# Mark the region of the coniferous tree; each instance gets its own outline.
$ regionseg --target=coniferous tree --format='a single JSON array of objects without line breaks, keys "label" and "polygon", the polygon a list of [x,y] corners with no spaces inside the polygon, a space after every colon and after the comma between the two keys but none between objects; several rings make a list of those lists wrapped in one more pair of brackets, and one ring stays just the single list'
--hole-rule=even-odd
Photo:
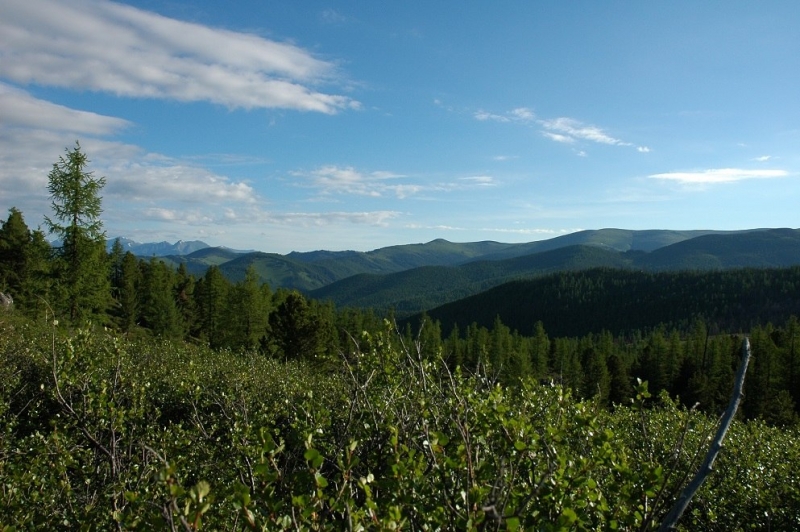
[{"label": "coniferous tree", "polygon": [[121,242],[119,238],[115,239],[108,257],[109,271],[109,278],[112,298],[118,300],[119,291],[122,280],[122,264],[125,252]]},{"label": "coniferous tree", "polygon": [[530,349],[530,343],[528,339],[523,337],[515,330],[511,336],[511,346],[508,361],[508,382],[517,382],[529,377],[532,373]]},{"label": "coniferous tree", "polygon": [[433,320],[423,312],[417,334],[416,341],[421,355],[425,358],[432,359],[438,356],[442,350],[442,341],[441,326],[438,320]]},{"label": "coniferous tree", "polygon": [[231,287],[228,295],[226,337],[225,345],[234,349],[249,348],[255,348],[259,346],[267,331],[269,308],[268,291],[264,291],[261,286],[254,266],[251,264],[247,269],[243,280]]},{"label": "coniferous tree", "polygon": [[592,338],[588,336],[581,340],[580,347],[582,358],[583,380],[581,384],[581,394],[585,399],[596,397],[600,404],[605,404],[608,402],[610,389],[610,378],[604,352],[593,343]]},{"label": "coniferous tree", "polygon": [[542,379],[546,377],[548,373],[548,366],[550,347],[550,341],[541,321],[537,321],[534,327],[534,332],[531,341],[531,348],[530,352],[531,360],[531,370],[536,378]]},{"label": "coniferous tree", "polygon": [[217,348],[222,346],[225,338],[226,312],[227,295],[230,288],[230,283],[223,275],[218,266],[212,265],[201,280],[196,286],[195,291],[197,295],[198,315],[197,328],[195,332],[196,336],[208,342],[211,347]]},{"label": "coniferous tree", "polygon": [[171,338],[178,338],[183,336],[183,330],[179,312],[173,296],[174,273],[164,262],[152,257],[148,263],[144,265],[142,280],[142,302],[141,315],[144,323],[155,335]]},{"label": "coniferous tree", "polygon": [[609,356],[607,363],[609,375],[609,402],[613,405],[626,405],[634,395],[633,383],[630,375],[629,368],[620,354],[615,352]]},{"label": "coniferous tree", "polygon": [[117,298],[116,312],[117,312],[120,326],[123,331],[130,332],[134,329],[139,320],[140,304],[141,270],[140,261],[129,251],[123,255],[120,268],[120,277]]},{"label": "coniferous tree", "polygon": [[656,393],[663,389],[668,389],[667,372],[667,363],[668,345],[664,335],[664,330],[660,328],[650,334],[639,358],[637,375],[644,381],[648,381],[649,385],[649,390]]},{"label": "coniferous tree", "polygon": [[489,373],[497,379],[506,382],[511,376],[512,371],[510,367],[512,355],[512,340],[510,328],[503,324],[499,315],[496,315],[490,334],[488,353],[489,365]]},{"label": "coniferous tree", "polygon": [[23,287],[28,271],[27,257],[31,239],[31,234],[21,212],[15,208],[10,208],[8,219],[0,227],[0,289],[17,300],[18,306],[24,298]]},{"label": "coniferous tree", "polygon": [[45,217],[47,229],[61,240],[61,246],[57,251],[57,284],[59,292],[58,306],[72,322],[82,321],[93,316],[102,319],[108,305],[110,290],[106,267],[105,235],[100,215],[102,211],[100,191],[106,183],[104,178],[95,178],[92,172],[87,171],[88,159],[81,149],[77,142],[75,148],[66,150],[66,156],[60,156],[48,176],[49,182],[48,188],[55,218]]},{"label": "coniferous tree", "polygon": [[779,364],[781,368],[781,388],[786,390],[795,405],[800,405],[800,322],[796,315],[791,315],[786,322],[783,328],[776,331],[776,343],[779,350]]},{"label": "coniferous tree", "polygon": [[745,398],[742,406],[748,417],[767,419],[772,417],[770,412],[771,404],[777,393],[778,389],[776,385],[780,378],[778,363],[777,348],[773,341],[772,334],[774,330],[772,324],[768,324],[764,327],[756,327],[751,333],[750,339],[752,348],[752,362],[745,385]]},{"label": "coniferous tree", "polygon": [[301,359],[314,360],[324,353],[324,330],[325,326],[304,297],[300,293],[293,291],[286,294],[269,317],[270,337],[277,351],[276,355],[286,360],[292,360]]},{"label": "coniferous tree", "polygon": [[489,331],[484,327],[479,326],[474,322],[468,326],[465,339],[466,347],[465,365],[469,371],[472,371],[478,374],[484,373],[488,362]]},{"label": "coniferous tree", "polygon": [[554,341],[552,370],[553,376],[555,382],[576,391],[580,390],[583,380],[583,371],[581,364],[578,341],[572,338],[556,338]]},{"label": "coniferous tree", "polygon": [[50,261],[52,249],[40,230],[30,231],[24,220],[22,213],[15,208],[11,208],[8,219],[0,227],[0,290],[11,296],[15,302],[15,308],[24,314],[32,317],[40,315],[48,309],[50,294]]},{"label": "coniferous tree", "polygon": [[52,247],[46,239],[44,232],[38,229],[31,232],[31,238],[26,250],[26,260],[27,270],[24,280],[22,290],[25,297],[24,302],[23,313],[32,317],[47,315],[51,312],[50,302],[52,294]]},{"label": "coniferous tree", "polygon": [[196,283],[195,277],[188,273],[185,263],[181,262],[176,273],[176,280],[174,288],[174,294],[177,307],[181,316],[181,321],[184,328],[183,335],[186,336],[196,329],[198,315],[195,289]]},{"label": "coniferous tree", "polygon": [[454,369],[463,365],[464,361],[463,343],[460,337],[459,329],[457,324],[454,324],[450,334],[445,342],[444,347],[445,355],[448,360],[448,365]]}]

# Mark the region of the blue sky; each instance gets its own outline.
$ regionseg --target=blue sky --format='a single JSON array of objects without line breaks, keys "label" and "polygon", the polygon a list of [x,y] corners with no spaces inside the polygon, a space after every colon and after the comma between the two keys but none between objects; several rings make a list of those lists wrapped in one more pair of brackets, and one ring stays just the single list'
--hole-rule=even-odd
[{"label": "blue sky", "polygon": [[36,228],[50,211],[46,177],[55,161],[78,139],[92,161],[90,169],[107,180],[103,198],[105,231],[144,242],[202,239],[212,245],[277,252],[374,248],[433,240],[527,242],[585,229],[742,229],[760,227],[798,227],[800,214],[800,2],[628,2],[596,1],[350,2],[0,0],[0,213],[14,206],[21,209],[29,226]]}]

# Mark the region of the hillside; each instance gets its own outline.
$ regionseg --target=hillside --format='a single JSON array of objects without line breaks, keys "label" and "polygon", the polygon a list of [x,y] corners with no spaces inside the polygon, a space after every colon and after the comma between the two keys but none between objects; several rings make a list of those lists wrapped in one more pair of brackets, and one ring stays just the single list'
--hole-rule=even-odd
[{"label": "hillside", "polygon": [[341,280],[309,293],[312,298],[333,301],[337,306],[382,309],[393,308],[398,316],[404,316],[485,290],[513,279],[536,276],[551,272],[583,269],[596,266],[627,267],[630,261],[621,253],[593,246],[580,245],[561,248],[531,255],[504,260],[472,262],[454,267],[428,266],[387,275],[364,274]]},{"label": "hillside", "polygon": [[171,255],[160,257],[159,258],[169,265],[176,267],[182,263],[184,264],[188,272],[198,277],[204,275],[207,270],[210,266],[220,266],[240,256],[240,254],[228,248],[214,247],[207,247],[186,255]]},{"label": "hillside", "polygon": [[762,268],[791,266],[800,263],[800,230],[790,229],[773,229],[767,230],[722,234],[708,234],[657,249],[639,259],[636,263],[637,267],[655,270],[699,269],[712,269],[746,267]]},{"label": "hillside", "polygon": [[[443,331],[449,331],[456,323],[462,330],[473,322],[490,328],[498,315],[504,324],[524,335],[533,335],[535,322],[541,321],[547,331],[555,336],[578,336],[607,330],[615,334],[636,330],[648,330],[661,324],[685,330],[695,318],[702,318],[718,330],[745,331],[758,324],[784,322],[791,314],[800,315],[800,266],[780,269],[748,269],[703,271],[654,272],[601,268],[588,270],[557,273],[535,279],[509,282],[486,291],[427,311],[430,317],[441,322]],[[420,320],[418,315],[406,321],[415,324]]]},{"label": "hillside", "polygon": [[[352,251],[330,251],[294,252],[284,255],[259,252],[243,252],[225,248],[206,248],[187,254],[176,252],[163,258],[170,266],[185,263],[188,271],[198,276],[203,275],[209,266],[216,265],[232,280],[240,280],[248,265],[253,264],[262,280],[274,288],[281,287],[306,291],[317,290],[330,284],[360,274],[391,274],[422,267],[439,266],[455,267],[481,261],[501,261],[581,245],[619,252],[650,252],[679,243],[706,236],[734,237],[768,230],[735,231],[729,232],[702,230],[693,231],[608,229],[582,231],[546,240],[517,244],[488,241],[465,243],[456,243],[441,239],[425,243],[391,246],[366,252]],[[607,265],[607,257],[596,263],[585,262],[584,267]],[[335,291],[325,296],[344,301],[348,299],[335,295]],[[481,280],[484,287],[495,285],[497,281]],[[629,262],[635,255],[627,254],[622,261]],[[417,294],[409,294],[412,300],[420,299]],[[361,304],[347,300],[347,304]],[[396,304],[394,299],[385,303]],[[392,285],[393,280],[382,284]],[[353,286],[354,281],[345,286]],[[355,290],[363,292],[367,288]]]},{"label": "hillside", "polygon": [[[706,234],[658,248],[648,253],[642,250],[618,251],[598,245],[598,233],[594,233],[592,238],[582,238],[595,243],[562,247],[525,256],[502,260],[478,261],[447,268],[421,268],[380,276],[359,276],[336,282],[310,293],[311,297],[333,301],[338,306],[384,309],[394,308],[398,316],[402,317],[469,296],[514,279],[537,277],[546,273],[603,267],[624,268],[649,271],[704,270],[750,267],[755,268],[794,266],[800,264],[800,231],[789,229],[775,229],[745,232]],[[679,236],[668,232],[653,232],[649,235],[641,235],[635,244],[639,247],[653,246],[656,241],[665,242]],[[630,232],[622,232],[625,239],[613,240],[618,246],[623,242],[632,242]],[[606,239],[614,234],[610,231],[603,234]]]}]

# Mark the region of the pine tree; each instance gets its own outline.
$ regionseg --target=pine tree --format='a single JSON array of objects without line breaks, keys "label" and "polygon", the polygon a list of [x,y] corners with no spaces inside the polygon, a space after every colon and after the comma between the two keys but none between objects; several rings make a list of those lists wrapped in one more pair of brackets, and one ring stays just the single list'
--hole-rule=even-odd
[{"label": "pine tree", "polygon": [[531,360],[531,367],[534,376],[539,379],[543,379],[548,375],[549,371],[548,367],[550,347],[550,341],[541,321],[537,321],[534,327],[534,334],[531,340],[531,348],[530,352]]},{"label": "pine tree", "polygon": [[752,361],[745,384],[745,398],[743,404],[743,408],[748,417],[755,418],[769,419],[771,415],[772,402],[775,398],[778,391],[778,383],[781,377],[778,366],[778,353],[772,337],[774,330],[772,324],[768,323],[765,327],[757,327],[751,331]]},{"label": "pine tree", "polygon": [[464,363],[463,343],[460,337],[459,329],[457,324],[454,324],[449,336],[445,342],[444,349],[444,354],[448,361],[448,365],[453,369],[462,366]]},{"label": "pine tree", "polygon": [[66,156],[61,156],[48,176],[49,182],[48,188],[55,218],[45,217],[47,229],[61,240],[61,246],[57,252],[58,283],[60,295],[59,308],[74,322],[82,321],[93,316],[102,318],[109,302],[110,289],[106,266],[105,235],[100,215],[102,211],[100,191],[106,183],[104,178],[95,178],[92,172],[87,171],[88,159],[81,149],[77,142],[75,148],[66,150]]},{"label": "pine tree", "polygon": [[197,319],[197,305],[195,289],[196,289],[196,281],[193,275],[189,274],[185,263],[181,262],[176,273],[176,283],[174,287],[174,294],[177,307],[181,316],[181,321],[184,328],[183,335],[186,336],[196,329]]},{"label": "pine tree", "polygon": [[144,323],[155,335],[171,338],[177,338],[182,337],[183,333],[180,317],[173,295],[174,273],[164,262],[152,257],[145,267],[142,282],[142,306],[141,313]]},{"label": "pine tree", "polygon": [[200,338],[205,339],[211,347],[216,348],[221,347],[225,340],[225,327],[227,319],[226,309],[227,295],[230,288],[230,283],[223,275],[218,266],[214,265],[208,268],[205,275],[197,285],[195,291],[197,295],[198,311],[198,317],[196,335]]},{"label": "pine tree", "polygon": [[22,213],[15,208],[11,208],[8,218],[0,228],[0,289],[13,297],[19,303],[23,296],[22,288],[27,270],[27,251],[31,238],[30,231],[24,220]]},{"label": "pine tree", "polygon": [[800,323],[797,317],[792,315],[786,323],[784,337],[784,348],[783,365],[785,369],[783,373],[785,381],[784,386],[788,391],[795,405],[800,406]]},{"label": "pine tree", "polygon": [[269,316],[271,339],[274,343],[277,350],[276,354],[285,360],[292,360],[301,359],[314,360],[324,353],[324,333],[325,325],[306,300],[300,293],[293,291],[285,295],[284,299]]},{"label": "pine tree", "polygon": [[629,400],[634,397],[634,389],[628,366],[625,363],[620,353],[615,352],[608,357],[607,363],[610,381],[609,382],[609,401],[615,405],[624,405],[628,404]]},{"label": "pine tree", "polygon": [[51,310],[49,302],[52,294],[52,247],[46,239],[44,232],[38,229],[31,232],[31,238],[26,250],[26,256],[27,272],[24,278],[23,286],[24,302],[23,313],[31,317],[36,317],[49,314]]},{"label": "pine tree", "polygon": [[51,247],[40,230],[30,231],[24,220],[22,213],[15,208],[11,208],[8,219],[0,226],[0,290],[12,296],[15,302],[15,308],[31,317],[39,315],[42,310],[47,308],[49,296],[49,278]]},{"label": "pine tree", "polygon": [[120,268],[120,278],[117,296],[117,311],[121,329],[126,332],[131,332],[137,324],[139,319],[140,305],[141,271],[139,260],[129,251],[123,255]]},{"label": "pine tree", "polygon": [[512,355],[512,341],[510,328],[503,324],[499,315],[497,315],[494,320],[490,335],[489,360],[489,372],[492,376],[505,382],[510,375],[510,370],[509,366]]},{"label": "pine tree", "polygon": [[121,242],[119,238],[115,239],[110,252],[108,260],[109,264],[109,276],[112,298],[118,301],[118,295],[122,280],[122,264],[125,252]]},{"label": "pine tree", "polygon": [[600,404],[605,404],[609,401],[610,384],[611,380],[608,369],[604,352],[596,346],[590,337],[586,337],[580,341],[580,349],[582,356],[583,379],[580,391],[582,396],[587,399],[595,397]]},{"label": "pine tree", "polygon": [[226,337],[225,345],[234,349],[258,347],[267,330],[269,307],[268,293],[262,290],[255,268],[252,264],[246,270],[244,279],[232,287],[228,295]]}]

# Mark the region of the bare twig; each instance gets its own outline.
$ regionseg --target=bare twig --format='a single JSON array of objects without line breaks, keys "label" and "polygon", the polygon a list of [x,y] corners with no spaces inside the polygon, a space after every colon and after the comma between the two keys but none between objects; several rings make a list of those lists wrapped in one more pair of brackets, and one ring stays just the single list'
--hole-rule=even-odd
[{"label": "bare twig", "polygon": [[703,463],[693,479],[686,487],[660,526],[659,531],[664,532],[674,530],[683,513],[686,509],[694,495],[711,472],[713,468],[713,464],[722,447],[723,440],[735,415],[743,395],[743,387],[745,376],[751,353],[749,340],[745,337],[742,344],[742,357],[734,384],[734,389],[727,409],[721,420],[716,434]]}]

